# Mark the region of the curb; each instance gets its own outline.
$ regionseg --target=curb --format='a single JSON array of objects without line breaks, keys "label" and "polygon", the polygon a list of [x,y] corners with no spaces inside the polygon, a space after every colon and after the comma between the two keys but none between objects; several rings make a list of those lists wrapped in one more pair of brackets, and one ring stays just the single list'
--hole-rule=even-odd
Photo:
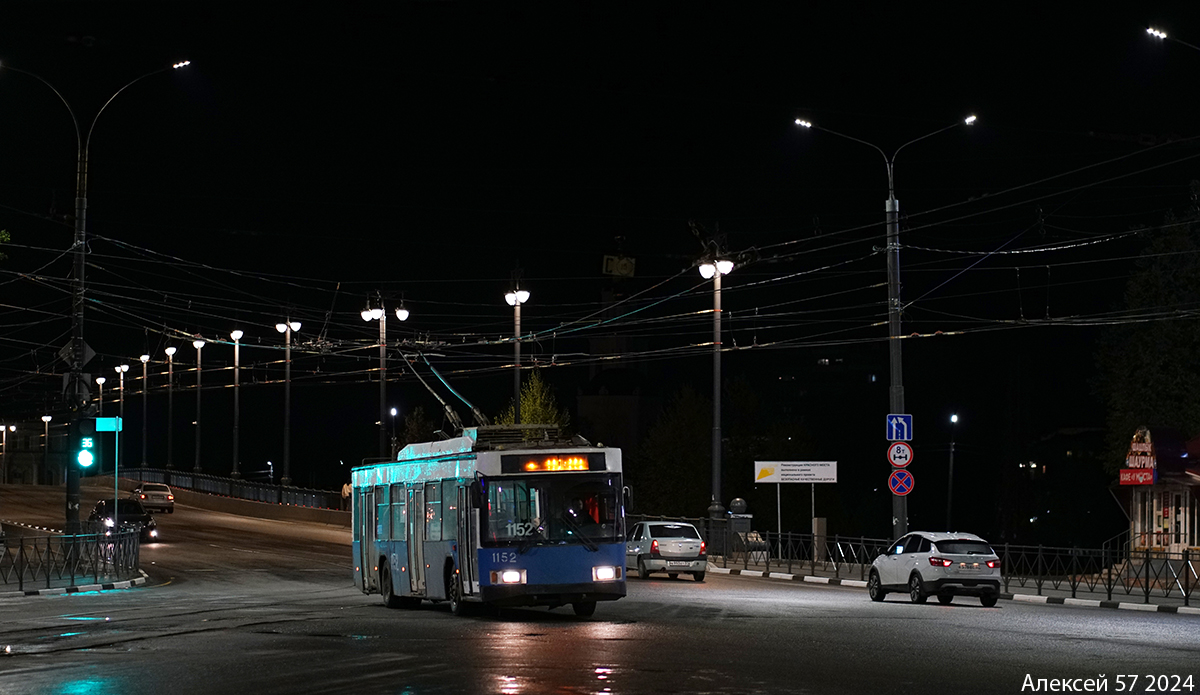
[{"label": "curb", "polygon": [[134,579],[108,583],[81,585],[22,591],[0,592],[0,597],[11,596],[37,596],[60,595],[94,591],[125,589],[143,585],[147,582],[148,576],[144,571],[139,569],[140,577]]},{"label": "curb", "polygon": [[[1027,603],[1092,607],[1135,611],[1200,615],[1200,607],[1195,607],[1121,602],[1104,600],[1044,596],[1025,594],[1002,593],[998,596],[1003,599]],[[772,579],[858,588],[866,588],[866,581],[764,571],[723,568],[710,566],[708,570],[711,573]]]}]

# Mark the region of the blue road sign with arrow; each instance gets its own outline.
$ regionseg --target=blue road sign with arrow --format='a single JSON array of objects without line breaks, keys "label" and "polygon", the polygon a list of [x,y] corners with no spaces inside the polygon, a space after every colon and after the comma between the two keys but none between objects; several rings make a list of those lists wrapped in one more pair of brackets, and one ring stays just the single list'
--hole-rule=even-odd
[{"label": "blue road sign with arrow", "polygon": [[889,414],[887,417],[887,439],[890,441],[911,441],[913,437],[913,423],[911,414]]}]

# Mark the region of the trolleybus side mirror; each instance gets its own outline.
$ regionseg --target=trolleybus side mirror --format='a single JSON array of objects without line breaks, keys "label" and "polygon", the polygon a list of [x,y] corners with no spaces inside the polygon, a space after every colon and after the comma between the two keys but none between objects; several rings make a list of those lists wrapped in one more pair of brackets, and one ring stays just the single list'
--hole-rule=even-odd
[{"label": "trolleybus side mirror", "polygon": [[627,485],[622,487],[623,501],[623,505],[627,514],[631,504],[631,487]]},{"label": "trolleybus side mirror", "polygon": [[474,508],[484,508],[487,495],[486,478],[478,474],[470,486],[471,494],[471,506]]}]

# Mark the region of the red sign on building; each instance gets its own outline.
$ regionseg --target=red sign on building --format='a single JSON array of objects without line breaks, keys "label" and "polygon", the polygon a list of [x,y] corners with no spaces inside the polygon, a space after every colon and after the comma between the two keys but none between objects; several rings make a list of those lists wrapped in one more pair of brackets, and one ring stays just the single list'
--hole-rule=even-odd
[{"label": "red sign on building", "polygon": [[1121,485],[1150,485],[1154,483],[1154,469],[1138,468],[1140,469],[1121,469],[1119,472],[1119,481]]}]

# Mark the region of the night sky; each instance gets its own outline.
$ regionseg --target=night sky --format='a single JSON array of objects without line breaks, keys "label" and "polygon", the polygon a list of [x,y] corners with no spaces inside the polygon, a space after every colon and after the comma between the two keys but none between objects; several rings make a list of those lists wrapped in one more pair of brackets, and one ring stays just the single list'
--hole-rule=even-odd
[{"label": "night sky", "polygon": [[[992,506],[1002,467],[1026,457],[1039,438],[1062,427],[1103,427],[1104,411],[1094,394],[1094,342],[1120,296],[1145,237],[1126,233],[1194,205],[1188,182],[1200,177],[1192,88],[1200,71],[1200,51],[1146,36],[1147,25],[1200,45],[1200,27],[1186,4],[1025,11],[1019,6],[838,3],[838,11],[703,3],[609,4],[304,3],[99,3],[9,3],[0,24],[0,65],[35,73],[63,93],[85,131],[104,102],[131,79],[184,59],[192,65],[142,79],[115,98],[96,122],[90,148],[86,341],[98,354],[87,371],[106,375],[146,351],[161,374],[164,346],[178,345],[176,466],[191,466],[192,334],[226,342],[230,329],[243,329],[242,467],[250,471],[282,458],[282,341],[272,326],[286,316],[303,323],[293,358],[292,476],[298,484],[332,486],[377,446],[376,326],[358,315],[375,293],[412,311],[408,322],[389,321],[389,339],[420,349],[466,397],[494,416],[511,397],[512,310],[502,300],[516,270],[533,297],[522,313],[526,345],[569,410],[606,368],[631,370],[647,403],[643,427],[683,384],[711,395],[711,286],[692,268],[711,237],[744,262],[725,281],[725,374],[800,409],[815,432],[812,457],[841,461],[843,508],[878,500],[877,518],[852,526],[856,532],[886,534],[884,416],[887,412],[886,279],[882,250],[886,169],[879,152],[829,133],[795,127],[799,117],[887,151],[974,114],[980,119],[904,148],[895,161],[895,189],[902,208],[904,332],[922,335],[904,343],[907,408],[917,420],[913,524],[939,519],[951,412],[958,412],[956,476]],[[66,415],[58,395],[65,366],[54,354],[70,337],[70,254],[76,144],[68,111],[44,83],[0,66],[0,227],[12,236],[0,265],[0,420],[34,422],[44,411]],[[205,348],[205,469],[228,470],[232,349],[217,343]],[[393,368],[389,404],[437,413],[438,404],[411,375]],[[163,377],[151,376],[151,463],[163,457]],[[618,281],[601,271],[605,254],[636,259],[636,277]],[[620,360],[597,361],[592,338],[623,337]],[[140,385],[129,385],[130,427],[140,428]],[[727,474],[728,496],[754,494],[747,480]],[[604,292],[626,299],[605,312]]]}]

